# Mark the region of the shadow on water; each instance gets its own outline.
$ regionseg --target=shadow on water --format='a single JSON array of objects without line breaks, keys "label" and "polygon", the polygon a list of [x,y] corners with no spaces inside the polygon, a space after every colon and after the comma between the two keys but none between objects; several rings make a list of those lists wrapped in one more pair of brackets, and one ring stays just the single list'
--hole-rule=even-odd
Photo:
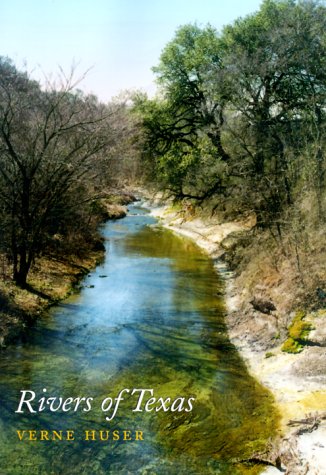
[{"label": "shadow on water", "polygon": [[[2,473],[13,474],[168,474],[259,474],[260,467],[236,463],[264,447],[269,437],[276,431],[277,419],[270,394],[249,375],[243,362],[228,338],[224,321],[223,286],[211,262],[193,243],[155,225],[155,220],[140,208],[133,207],[125,220],[108,223],[103,229],[107,250],[106,261],[85,279],[85,286],[80,295],[71,297],[51,310],[34,328],[29,340],[3,354],[0,364],[1,383],[0,452]],[[151,388],[156,398],[195,398],[192,412],[149,411],[134,412],[138,397],[125,394],[114,419],[109,423],[99,406],[105,397],[116,397],[123,388]],[[93,397],[92,411],[64,411],[15,414],[22,389],[35,391],[38,399],[45,395],[65,398]],[[19,441],[16,430],[75,430],[75,441]],[[145,440],[85,441],[84,430],[120,430],[143,431]]]}]

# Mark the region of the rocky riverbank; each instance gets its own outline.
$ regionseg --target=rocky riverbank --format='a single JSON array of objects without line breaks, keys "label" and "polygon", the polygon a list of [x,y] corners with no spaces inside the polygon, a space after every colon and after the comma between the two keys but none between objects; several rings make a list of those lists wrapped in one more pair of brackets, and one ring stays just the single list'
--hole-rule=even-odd
[{"label": "rocky riverbank", "polygon": [[[273,269],[266,264],[253,272],[249,262],[241,271],[228,272],[227,257],[256,224],[254,214],[238,221],[220,222],[214,217],[202,217],[191,209],[183,208],[176,209],[165,206],[154,208],[153,214],[161,219],[162,224],[173,231],[192,239],[214,259],[219,270],[225,278],[226,289],[227,321],[231,340],[237,347],[253,375],[272,391],[281,416],[279,436],[272,444],[267,453],[259,456],[275,465],[268,468],[264,474],[283,473],[298,475],[321,475],[325,473],[326,461],[326,310],[320,301],[315,310],[302,308],[302,297],[298,291],[292,289],[294,279],[288,262],[284,262],[284,269]],[[300,301],[300,319],[312,330],[301,339],[303,346],[292,353],[284,352],[284,344],[290,338],[288,329],[292,327]]]}]

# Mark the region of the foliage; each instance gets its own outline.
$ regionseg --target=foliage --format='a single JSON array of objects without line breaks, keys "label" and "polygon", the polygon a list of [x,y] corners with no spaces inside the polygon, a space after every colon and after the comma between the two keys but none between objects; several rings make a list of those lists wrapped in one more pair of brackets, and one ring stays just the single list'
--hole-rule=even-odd
[{"label": "foliage", "polygon": [[225,54],[225,66],[232,93],[232,106],[240,113],[230,128],[240,127],[242,147],[251,158],[247,175],[248,184],[255,187],[258,192],[255,204],[260,222],[276,222],[280,228],[281,209],[293,202],[293,195],[297,177],[293,173],[297,156],[301,154],[306,143],[316,140],[312,129],[318,130],[320,139],[325,116],[325,25],[325,8],[311,2],[275,1],[268,0],[263,3],[260,11],[256,14],[238,21],[231,27],[226,27],[222,40]]},{"label": "foliage", "polygon": [[[159,95],[152,100],[143,94],[127,94],[108,105],[101,104],[95,96],[85,96],[75,89],[76,83],[72,76],[63,78],[59,85],[48,83],[45,91],[25,73],[19,72],[7,58],[0,58],[0,185],[1,249],[12,263],[15,280],[24,286],[30,266],[37,256],[61,245],[75,236],[80,242],[91,239],[93,220],[91,203],[106,187],[145,178],[178,199],[187,199],[200,204],[209,202],[213,213],[216,209],[233,216],[239,212],[256,214],[258,226],[267,229],[286,255],[289,249],[295,254],[298,271],[304,283],[303,262],[311,243],[305,234],[325,222],[326,190],[325,138],[326,56],[326,8],[322,3],[312,0],[264,0],[258,12],[227,25],[220,34],[211,26],[185,25],[180,27],[171,41],[166,45],[154,70],[160,89]],[[286,232],[291,235],[291,240],[283,239]]]},{"label": "foliage", "polygon": [[258,225],[268,228],[281,239],[284,226],[284,210],[294,205],[303,186],[316,194],[320,219],[324,219],[325,161],[324,153],[325,139],[325,83],[326,9],[321,3],[308,0],[265,0],[257,13],[239,19],[218,34],[212,26],[185,25],[179,28],[173,39],[163,50],[158,66],[154,68],[160,88],[160,95],[152,101],[140,95],[135,101],[135,109],[142,120],[145,148],[143,160],[150,172],[147,177],[179,198],[193,198],[199,202],[223,195],[222,202],[229,198],[244,211],[255,211]]},{"label": "foliage", "polygon": [[211,89],[213,85],[209,78],[220,69],[220,60],[218,52],[218,41],[215,30],[209,26],[203,30],[194,25],[188,25],[179,29],[174,40],[168,44],[162,54],[159,66],[154,69],[162,89],[162,97],[160,101],[139,97],[135,100],[135,108],[142,115],[145,132],[145,148],[147,163],[154,161],[153,175],[157,176],[160,182],[179,197],[192,197],[193,190],[197,191],[194,196],[203,200],[222,188],[220,176],[226,168],[220,163],[228,161],[228,155],[222,145],[220,134],[223,121],[223,103],[221,91]]},{"label": "foliage", "polygon": [[305,313],[299,310],[295,315],[288,329],[288,338],[283,344],[281,348],[283,352],[294,353],[298,353],[302,351],[308,335],[313,328],[311,323],[304,321]]}]

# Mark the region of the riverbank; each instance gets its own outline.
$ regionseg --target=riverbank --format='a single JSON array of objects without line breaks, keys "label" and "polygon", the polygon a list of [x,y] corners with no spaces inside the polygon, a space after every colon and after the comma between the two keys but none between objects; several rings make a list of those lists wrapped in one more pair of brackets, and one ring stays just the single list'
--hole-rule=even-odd
[{"label": "riverbank", "polygon": [[[2,273],[0,281],[0,349],[22,338],[33,322],[45,311],[53,305],[69,296],[70,294],[79,290],[79,283],[83,277],[103,260],[105,250],[101,236],[99,235],[93,236],[86,249],[81,252],[71,253],[67,256],[60,252],[38,258],[30,271],[26,288],[22,288],[16,285],[12,278],[11,268],[3,258]],[[110,219],[119,219],[126,216],[127,210],[126,205],[137,199],[128,191],[122,192],[108,193],[106,197],[96,202],[94,209],[94,215],[97,223],[102,223]]]},{"label": "riverbank", "polygon": [[89,251],[87,256],[82,258],[75,256],[71,256],[67,259],[43,257],[38,260],[31,271],[28,281],[28,286],[24,289],[19,287],[14,283],[9,274],[0,280],[1,312],[0,335],[0,347],[5,348],[8,344],[12,343],[24,334],[30,325],[36,320],[39,315],[51,306],[65,298],[73,292],[78,290],[78,283],[82,278],[86,274],[98,264],[103,257],[104,253],[103,249]]},{"label": "riverbank", "polygon": [[[152,213],[160,219],[163,225],[173,231],[192,239],[214,259],[217,267],[225,278],[226,288],[227,322],[231,341],[237,346],[251,373],[273,393],[281,418],[279,437],[273,444],[268,454],[261,455],[277,466],[277,460],[281,460],[281,466],[285,473],[296,475],[321,475],[325,473],[326,459],[326,308],[311,309],[311,305],[304,309],[305,321],[310,322],[312,329],[302,351],[290,354],[281,350],[288,336],[288,328],[295,316],[295,310],[300,303],[302,311],[302,298],[299,290],[292,289],[295,282],[289,262],[284,262],[284,269],[274,269],[264,261],[259,269],[250,269],[250,256],[247,264],[240,271],[229,272],[225,257],[234,251],[244,237],[255,226],[255,217],[252,215],[238,221],[218,222],[217,218],[206,216],[205,218],[189,209],[175,209],[165,206],[155,208]],[[272,301],[276,311],[262,311],[264,303]],[[268,467],[265,474],[282,473],[277,467]]]}]

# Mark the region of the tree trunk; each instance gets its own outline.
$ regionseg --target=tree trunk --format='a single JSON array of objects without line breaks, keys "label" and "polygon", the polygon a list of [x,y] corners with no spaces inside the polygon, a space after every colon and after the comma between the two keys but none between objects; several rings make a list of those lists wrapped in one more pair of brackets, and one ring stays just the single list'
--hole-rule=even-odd
[{"label": "tree trunk", "polygon": [[21,268],[15,273],[14,278],[16,284],[22,288],[26,288],[27,282],[27,276],[28,272],[25,268]]},{"label": "tree trunk", "polygon": [[23,247],[20,252],[19,259],[19,266],[14,271],[14,279],[17,285],[21,286],[19,287],[25,288],[27,284],[27,276],[30,269],[30,261],[27,257],[26,249],[27,248]]}]

